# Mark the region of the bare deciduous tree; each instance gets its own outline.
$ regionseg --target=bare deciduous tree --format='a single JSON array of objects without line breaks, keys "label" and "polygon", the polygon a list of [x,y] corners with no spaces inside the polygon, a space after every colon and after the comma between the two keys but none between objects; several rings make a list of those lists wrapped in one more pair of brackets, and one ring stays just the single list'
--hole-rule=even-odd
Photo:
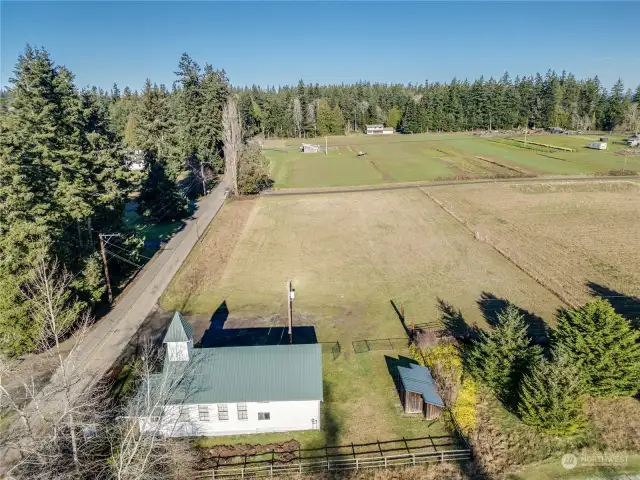
[{"label": "bare deciduous tree", "polygon": [[17,478],[37,478],[58,479],[76,477],[83,471],[95,470],[97,455],[88,453],[95,447],[92,442],[83,440],[77,436],[87,425],[95,423],[97,413],[103,409],[104,389],[96,385],[81,393],[73,387],[80,380],[81,370],[78,359],[79,347],[85,335],[90,317],[70,295],[70,287],[73,277],[55,261],[43,257],[37,264],[25,289],[25,295],[30,299],[31,317],[38,327],[39,335],[39,350],[49,357],[55,369],[53,381],[43,388],[39,388],[37,373],[17,375],[4,361],[3,378],[8,378],[15,373],[12,390],[0,385],[0,396],[19,420],[10,425],[2,438],[0,451],[6,455],[3,459],[3,468],[8,463],[15,463],[9,471],[10,475]]},{"label": "bare deciduous tree", "polygon": [[301,104],[299,98],[295,97],[293,101],[292,111],[292,115],[296,131],[300,138],[302,135],[302,125],[303,117]]},{"label": "bare deciduous tree", "polygon": [[314,132],[314,137],[317,136],[316,110],[316,103],[314,102],[310,102],[307,107],[306,117],[308,125],[313,126]]},{"label": "bare deciduous tree", "polygon": [[239,165],[241,160],[243,144],[242,133],[242,125],[238,110],[237,100],[234,95],[229,95],[227,102],[224,107],[222,119],[225,162],[225,170],[232,184],[235,196],[239,196],[238,183],[238,177]]}]

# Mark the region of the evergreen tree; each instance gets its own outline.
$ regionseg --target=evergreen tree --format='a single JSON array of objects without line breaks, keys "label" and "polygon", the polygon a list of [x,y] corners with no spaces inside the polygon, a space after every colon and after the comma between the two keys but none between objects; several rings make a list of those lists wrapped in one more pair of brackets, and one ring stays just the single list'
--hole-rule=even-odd
[{"label": "evergreen tree", "polygon": [[480,332],[480,336],[466,352],[465,361],[468,368],[474,377],[485,382],[505,404],[513,406],[517,398],[518,390],[521,378],[538,359],[541,355],[541,349],[537,346],[532,346],[531,341],[527,334],[527,326],[523,316],[514,305],[508,305],[506,309],[497,314],[497,324],[487,331]]},{"label": "evergreen tree", "polygon": [[28,47],[19,58],[14,74],[11,107],[2,118],[0,129],[0,274],[3,280],[0,296],[0,331],[8,330],[7,342],[0,347],[12,354],[18,354],[29,350],[38,334],[29,319],[28,306],[20,291],[22,285],[35,260],[44,254],[56,256],[75,275],[74,292],[82,300],[93,304],[100,296],[104,286],[84,270],[91,263],[94,236],[90,230],[120,225],[125,200],[130,188],[122,151],[108,127],[105,94],[95,89],[78,93],[73,83],[73,74],[63,67],[55,66],[46,51]]},{"label": "evergreen tree", "polygon": [[336,104],[331,112],[331,125],[330,132],[335,135],[339,135],[344,134],[345,120],[340,107]]},{"label": "evergreen tree", "polygon": [[407,106],[404,114],[402,120],[402,127],[405,132],[410,133],[417,133],[421,131],[420,121],[417,104],[414,100],[410,100]]},{"label": "evergreen tree", "polygon": [[318,136],[325,136],[331,134],[333,126],[333,113],[329,104],[326,100],[322,99],[318,103],[316,114],[317,132]]},{"label": "evergreen tree", "polygon": [[137,209],[138,213],[146,218],[155,222],[161,222],[174,221],[185,217],[188,212],[188,200],[185,194],[175,182],[166,174],[165,169],[162,163],[156,162],[151,165],[147,178],[143,184],[138,200],[138,205]]},{"label": "evergreen tree", "polygon": [[583,380],[577,368],[564,355],[557,355],[552,362],[544,359],[534,365],[529,373],[525,375],[521,383],[518,407],[518,412],[524,423],[537,428],[547,434],[560,436],[567,435],[572,435],[583,431],[586,425],[586,417],[583,410],[584,404],[584,387]]},{"label": "evergreen tree", "polygon": [[605,299],[595,299],[581,308],[565,311],[560,315],[554,337],[554,345],[572,360],[583,376],[588,393],[593,396],[606,397],[633,395],[638,391],[640,384],[640,332],[634,330],[628,320],[616,313],[612,306]]}]

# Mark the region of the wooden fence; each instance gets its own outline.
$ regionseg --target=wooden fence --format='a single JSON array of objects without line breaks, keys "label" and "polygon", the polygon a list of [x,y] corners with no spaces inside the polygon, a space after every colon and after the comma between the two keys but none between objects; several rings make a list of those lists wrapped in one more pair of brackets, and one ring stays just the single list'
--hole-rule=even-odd
[{"label": "wooden fence", "polygon": [[466,449],[437,452],[430,452],[356,458],[334,459],[301,461],[295,464],[279,465],[270,464],[256,466],[221,468],[206,472],[195,472],[191,479],[208,479],[269,478],[276,476],[317,473],[323,471],[355,471],[374,468],[388,468],[436,463],[468,461],[471,457],[470,451]]}]

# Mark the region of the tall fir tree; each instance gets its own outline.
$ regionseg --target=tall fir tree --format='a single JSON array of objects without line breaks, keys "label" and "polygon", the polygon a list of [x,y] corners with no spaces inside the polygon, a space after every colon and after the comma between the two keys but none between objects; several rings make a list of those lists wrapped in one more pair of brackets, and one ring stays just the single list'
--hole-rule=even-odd
[{"label": "tall fir tree", "polygon": [[523,316],[514,305],[509,305],[501,312],[497,314],[497,323],[487,331],[481,332],[479,337],[465,353],[465,364],[473,376],[487,384],[503,402],[509,406],[514,407],[517,400],[519,385],[522,378],[539,359],[542,352],[540,348],[532,344],[527,332],[527,326]]},{"label": "tall fir tree", "polygon": [[128,174],[121,150],[108,128],[104,93],[94,89],[79,94],[73,83],[73,74],[63,67],[55,66],[47,52],[27,46],[24,53],[20,56],[14,72],[11,107],[1,121],[0,150],[0,278],[4,279],[0,291],[0,330],[9,331],[2,339],[0,348],[11,354],[19,354],[31,349],[39,333],[29,318],[29,310],[20,290],[34,261],[42,255],[54,255],[75,274],[74,293],[83,301],[91,303],[99,299],[103,289],[102,280],[93,275],[96,258],[92,255],[94,235],[91,230],[120,224],[125,199],[129,192]]},{"label": "tall fir tree", "polygon": [[564,355],[558,353],[552,361],[544,359],[533,366],[530,372],[525,375],[522,381],[519,394],[518,413],[523,422],[538,429],[547,434],[557,436],[573,435],[581,432],[585,429],[587,421],[584,411],[584,396],[585,392],[584,381],[575,365]]},{"label": "tall fir tree", "polygon": [[587,391],[590,395],[598,397],[610,397],[635,395],[640,387],[640,332],[632,328],[630,321],[617,314],[609,302],[603,299],[595,299],[581,308],[565,311],[559,316],[556,330],[553,337],[555,348],[567,355],[570,360],[574,362],[584,379]]}]

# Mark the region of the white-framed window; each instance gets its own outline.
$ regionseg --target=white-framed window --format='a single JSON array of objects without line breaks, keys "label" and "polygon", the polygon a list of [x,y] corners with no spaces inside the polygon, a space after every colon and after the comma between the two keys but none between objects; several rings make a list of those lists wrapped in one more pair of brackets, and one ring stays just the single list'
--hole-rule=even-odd
[{"label": "white-framed window", "polygon": [[248,420],[247,404],[245,403],[239,403],[238,402],[237,407],[238,420]]},{"label": "white-framed window", "polygon": [[198,410],[199,420],[203,422],[208,422],[210,421],[210,417],[209,406],[207,405],[198,405]]},{"label": "white-framed window", "polygon": [[258,420],[270,420],[270,412],[259,412],[258,415]]},{"label": "white-framed window", "polygon": [[190,421],[190,415],[189,408],[185,406],[181,407],[180,408],[179,417],[178,421],[182,422],[186,422]]},{"label": "white-framed window", "polygon": [[218,420],[225,421],[229,420],[228,409],[228,405],[226,404],[219,404],[217,405],[218,415]]}]

